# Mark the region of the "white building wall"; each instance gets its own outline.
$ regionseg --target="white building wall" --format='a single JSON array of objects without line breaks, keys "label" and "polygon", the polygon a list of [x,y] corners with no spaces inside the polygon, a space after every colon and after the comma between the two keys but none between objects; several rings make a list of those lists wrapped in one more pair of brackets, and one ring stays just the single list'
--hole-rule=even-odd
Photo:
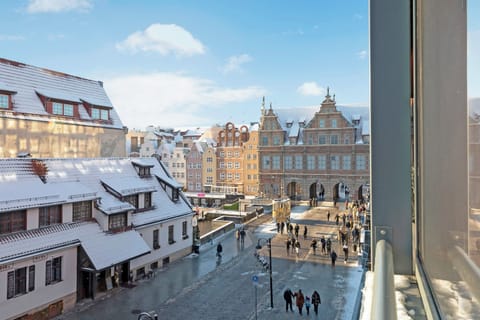
[{"label": "white building wall", "polygon": [[[64,300],[64,310],[70,308],[74,305],[76,297],[77,281],[77,245],[64,249],[50,252],[25,259],[12,263],[0,266],[0,319],[11,319],[27,313],[31,313],[35,310],[40,310],[52,303],[60,300]],[[27,293],[13,298],[7,299],[7,276],[9,272],[23,267],[27,267]],[[46,261],[60,256],[62,257],[62,281],[48,285],[45,284],[46,270]],[[35,264],[35,287],[33,291],[28,292],[28,267]]]},{"label": "white building wall", "polygon": [[[130,266],[131,270],[135,270],[144,266],[147,273],[150,269],[150,264],[158,261],[158,266],[161,267],[163,258],[170,257],[170,262],[171,262],[191,252],[193,242],[191,219],[188,215],[181,218],[158,224],[136,229],[136,231],[140,233],[144,240],[151,249],[151,253],[132,260]],[[153,230],[159,229],[159,238],[160,249],[153,249]],[[168,229],[170,225],[174,225],[174,239],[175,243],[171,244],[168,243]],[[182,233],[182,224],[185,220],[187,223],[187,238],[183,240]]]}]

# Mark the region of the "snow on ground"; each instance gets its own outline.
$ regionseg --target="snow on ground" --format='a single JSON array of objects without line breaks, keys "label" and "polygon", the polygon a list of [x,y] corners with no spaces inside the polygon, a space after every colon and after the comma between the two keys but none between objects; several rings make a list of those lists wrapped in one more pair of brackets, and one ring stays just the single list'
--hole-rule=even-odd
[{"label": "snow on ground", "polygon": [[[395,275],[394,278],[396,299],[397,319],[400,320],[409,320],[426,319],[423,306],[414,276],[400,275]],[[360,320],[366,320],[371,319],[371,311],[373,284],[374,272],[368,271],[365,278],[365,284],[363,290],[360,316]]]}]

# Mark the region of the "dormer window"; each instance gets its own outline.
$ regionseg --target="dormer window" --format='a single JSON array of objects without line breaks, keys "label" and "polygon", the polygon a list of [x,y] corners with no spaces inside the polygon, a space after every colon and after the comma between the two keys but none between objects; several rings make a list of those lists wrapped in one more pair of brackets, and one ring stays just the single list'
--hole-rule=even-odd
[{"label": "dormer window", "polygon": [[150,177],[151,175],[151,168],[154,166],[152,165],[140,162],[140,160],[138,161],[132,161],[132,164],[137,172],[138,175],[142,178]]},{"label": "dormer window", "polygon": [[53,102],[52,105],[52,113],[56,115],[60,115],[72,117],[74,116],[74,107],[72,104],[56,102]]},{"label": "dormer window", "polygon": [[103,109],[95,107],[92,107],[91,110],[91,115],[92,119],[103,120],[108,121],[109,119],[109,112],[107,109]]},{"label": "dormer window", "polygon": [[0,93],[0,108],[3,109],[10,109],[10,95],[2,93]]},{"label": "dormer window", "polygon": [[173,202],[178,202],[180,198],[180,194],[182,186],[174,180],[170,178],[164,178],[157,176],[156,176],[161,186],[172,201]]}]

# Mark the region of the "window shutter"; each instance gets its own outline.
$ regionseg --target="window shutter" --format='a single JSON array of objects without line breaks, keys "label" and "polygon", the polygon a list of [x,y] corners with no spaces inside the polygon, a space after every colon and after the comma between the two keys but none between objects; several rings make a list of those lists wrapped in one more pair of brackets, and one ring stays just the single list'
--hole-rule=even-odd
[{"label": "window shutter", "polygon": [[50,260],[46,262],[46,282],[45,280],[46,285],[49,285],[52,281],[52,261]]},{"label": "window shutter", "polygon": [[13,271],[9,272],[8,271],[7,280],[7,299],[13,298],[15,294],[15,275],[14,277],[15,272]]}]

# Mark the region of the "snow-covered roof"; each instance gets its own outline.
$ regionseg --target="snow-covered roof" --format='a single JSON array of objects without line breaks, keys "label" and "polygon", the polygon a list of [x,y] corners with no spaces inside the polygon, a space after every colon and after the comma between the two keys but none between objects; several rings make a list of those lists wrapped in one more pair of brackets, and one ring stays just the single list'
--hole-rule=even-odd
[{"label": "snow-covered roof", "polygon": [[105,184],[114,190],[122,196],[126,196],[134,194],[157,191],[154,185],[149,184],[142,180],[137,177],[131,176],[124,177],[125,176],[111,177],[101,178],[101,182]]},{"label": "snow-covered roof", "polygon": [[[32,169],[32,158],[0,159],[0,212],[49,205],[57,203],[74,202],[87,200],[98,199],[97,206],[101,212],[107,215],[136,209],[129,202],[122,201],[107,191],[101,182],[104,182],[119,193],[124,195],[147,192],[152,192],[152,201],[153,209],[135,213],[133,221],[134,226],[141,225],[145,222],[160,221],[176,216],[181,216],[192,213],[192,209],[189,203],[182,197],[176,202],[170,199],[171,195],[163,189],[158,179],[162,180],[176,188],[180,188],[181,184],[172,179],[157,159],[150,157],[144,158],[110,158],[88,159],[77,158],[67,159],[41,159],[48,170],[44,184]],[[140,162],[145,166],[150,167],[151,177],[140,177],[131,161]],[[15,193],[8,192],[15,189]]]},{"label": "snow-covered roof", "polygon": [[[80,125],[84,125],[105,127],[122,129],[123,125],[115,109],[111,109],[109,113],[112,123],[102,123],[93,121],[86,109],[82,101],[86,101],[99,106],[112,107],[112,104],[107,95],[101,82],[87,79],[55,71],[37,67],[10,60],[0,58],[0,79],[1,87],[9,91],[14,92],[14,103],[12,111],[16,114],[21,114],[23,118],[31,119],[46,118],[44,119],[54,118],[58,121],[63,121]],[[78,108],[80,119],[67,119],[50,114],[46,110],[38,94],[51,98],[69,101],[78,103]]]},{"label": "snow-covered roof", "polygon": [[81,245],[85,251],[96,270],[101,270],[124,261],[149,253],[150,249],[141,236],[133,230],[114,234],[103,232],[100,227],[96,222],[83,222],[81,223],[75,223],[54,225],[44,228],[0,236],[0,263],[8,262],[34,255],[47,252],[74,245]]}]

